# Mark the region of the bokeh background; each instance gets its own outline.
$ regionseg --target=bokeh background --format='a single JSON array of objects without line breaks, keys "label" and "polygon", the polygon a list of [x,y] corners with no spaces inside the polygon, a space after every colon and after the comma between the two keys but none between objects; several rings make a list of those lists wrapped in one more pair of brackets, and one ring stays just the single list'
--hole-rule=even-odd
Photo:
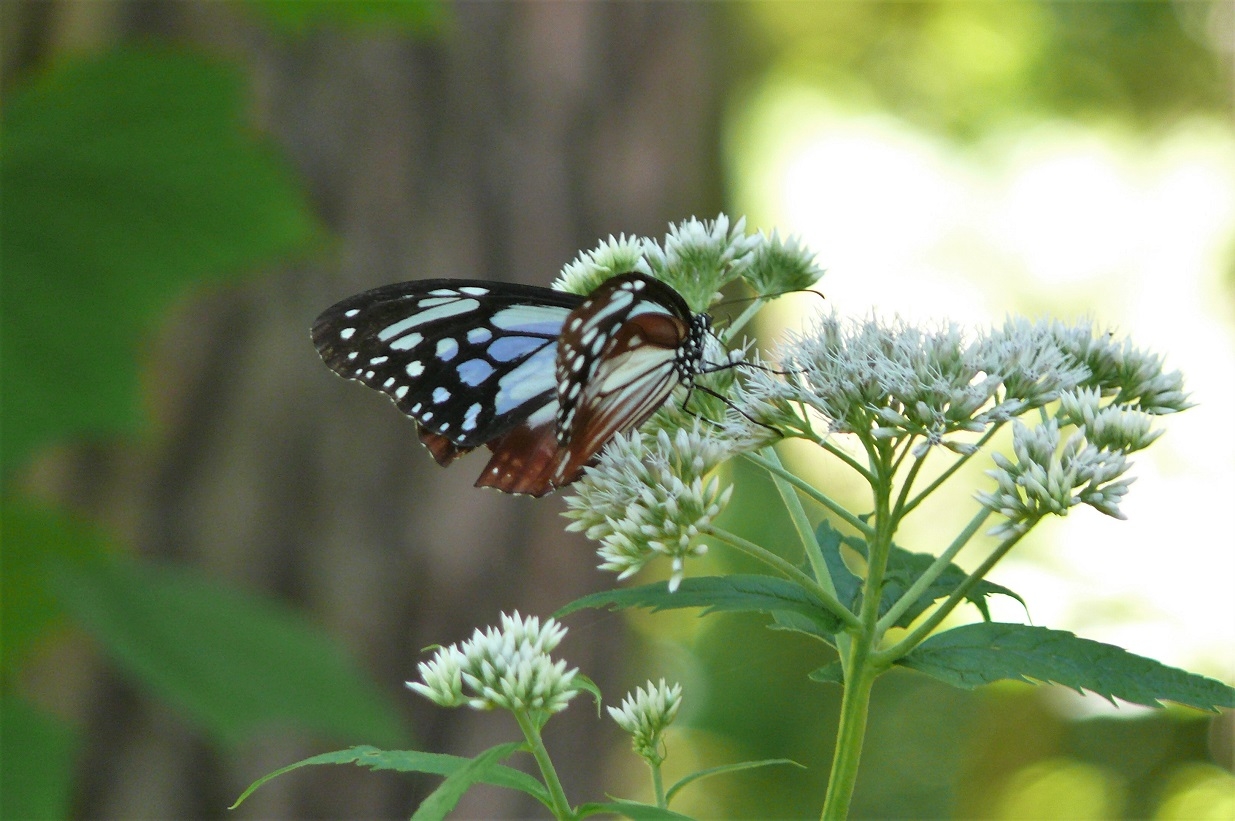
[{"label": "bokeh background", "polygon": [[[471,755],[516,733],[508,718],[431,708],[403,689],[426,645],[457,640],[509,610],[546,615],[574,597],[613,585],[582,538],[563,532],[561,499],[526,500],[472,489],[473,465],[438,470],[386,400],[330,375],[307,340],[311,318],[336,299],[377,284],[422,277],[473,277],[547,284],[564,264],[608,234],[662,235],[671,220],[745,214],[750,228],[799,234],[829,271],[820,287],[835,311],[987,325],[1009,314],[1093,318],[1182,368],[1199,407],[1165,421],[1166,437],[1137,459],[1125,523],[1082,512],[1039,529],[994,575],[1030,603],[995,615],[1064,629],[1229,682],[1235,681],[1235,559],[1227,509],[1235,492],[1235,343],[1235,6],[1228,2],[594,3],[6,2],[0,5],[3,111],[0,166],[3,517],[0,807],[5,817],[404,817],[435,781],[335,767],[299,771],[270,783],[232,814],[225,809],[253,778],[303,757],[361,742]],[[1111,705],[1055,688],[1015,684],[962,693],[905,672],[878,684],[853,815],[864,818],[1235,818],[1231,716]],[[575,614],[560,652],[614,699],[649,676],[682,680],[687,704],[670,747],[670,774],[745,758],[790,757],[814,765],[734,774],[684,791],[676,808],[704,817],[808,817],[820,807],[840,693],[804,678],[829,658],[749,617]],[[582,704],[551,722],[546,735],[573,801],[646,790],[624,738]],[[742,471],[727,526],[768,544],[787,543],[771,487]],[[931,510],[901,542],[915,550],[941,549],[967,513],[972,483]],[[477,789],[458,817],[521,817],[538,812],[518,795]],[[811,452],[785,456],[840,498],[858,490]],[[789,299],[763,317],[768,339],[819,306]]]}]

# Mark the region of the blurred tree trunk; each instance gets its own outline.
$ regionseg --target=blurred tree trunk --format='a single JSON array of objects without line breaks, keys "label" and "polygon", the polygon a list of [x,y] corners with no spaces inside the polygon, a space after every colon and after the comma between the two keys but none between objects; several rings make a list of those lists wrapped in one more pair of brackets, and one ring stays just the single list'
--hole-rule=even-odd
[{"label": "blurred tree trunk", "polygon": [[[669,220],[715,215],[720,208],[718,37],[715,7],[680,4],[459,4],[440,35],[322,28],[302,36],[273,31],[244,5],[132,4],[108,11],[115,38],[155,34],[240,61],[255,77],[255,118],[289,155],[336,242],[300,267],[184,303],[150,354],[158,440],[141,453],[80,460],[73,492],[89,491],[94,509],[128,533],[144,555],[187,562],[250,589],[268,591],[313,613],[407,709],[417,748],[468,755],[519,735],[508,715],[438,710],[403,689],[427,644],[459,640],[510,609],[543,616],[577,596],[609,585],[588,543],[563,531],[561,499],[527,500],[471,488],[482,463],[478,456],[441,471],[415,441],[413,426],[382,397],[329,374],[307,338],[316,313],[348,294],[387,282],[430,277],[472,277],[549,284],[561,266],[611,232],[662,235]],[[279,766],[339,746],[316,738],[274,734],[232,756],[212,748],[166,706],[149,698],[100,664],[77,693],[88,730],[76,813],[85,817],[218,817],[250,780]],[[286,776],[259,790],[237,817],[402,817],[438,781],[328,767]],[[548,726],[548,742],[573,801],[600,799],[615,734],[583,700]],[[620,617],[577,617],[560,653],[616,699],[627,684],[620,666],[625,638]],[[518,793],[478,789],[459,808],[457,817],[517,817],[544,813]]]}]

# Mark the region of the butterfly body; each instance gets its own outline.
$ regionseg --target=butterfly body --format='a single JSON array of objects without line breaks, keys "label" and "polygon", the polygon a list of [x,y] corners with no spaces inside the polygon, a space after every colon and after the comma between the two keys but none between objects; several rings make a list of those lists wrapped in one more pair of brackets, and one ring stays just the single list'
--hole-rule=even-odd
[{"label": "butterfly body", "polygon": [[338,373],[387,394],[403,412],[417,421],[420,439],[442,466],[483,443],[493,454],[476,485],[538,496],[575,480],[614,434],[639,426],[663,404],[677,384],[688,383],[699,372],[708,325],[707,315],[692,313],[680,295],[669,286],[644,274],[628,273],[611,278],[586,297],[534,286],[470,280],[426,280],[385,286],[351,297],[329,308],[313,323],[312,338],[325,363]]}]

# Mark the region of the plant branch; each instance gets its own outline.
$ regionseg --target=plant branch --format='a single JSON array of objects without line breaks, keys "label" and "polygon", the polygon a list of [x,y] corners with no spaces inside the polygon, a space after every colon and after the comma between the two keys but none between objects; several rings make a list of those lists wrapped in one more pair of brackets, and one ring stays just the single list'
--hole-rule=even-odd
[{"label": "plant branch", "polygon": [[855,627],[858,623],[857,617],[837,599],[835,593],[827,591],[818,582],[786,560],[761,546],[723,529],[711,526],[705,530],[712,536],[725,542],[733,547],[774,568],[791,580],[796,582],[813,595],[833,614],[839,618],[848,627]]},{"label": "plant branch", "polygon": [[1025,529],[1007,538],[997,546],[987,558],[961,582],[945,602],[941,605],[926,619],[895,645],[878,653],[877,658],[882,662],[891,663],[907,653],[928,636],[965,598],[968,593],[1036,523],[1032,520]]},{"label": "plant branch", "polygon": [[566,819],[574,819],[576,815],[570,805],[542,739],[539,726],[525,710],[514,710],[513,713],[527,741],[548,789],[551,801],[551,810],[559,821]]},{"label": "plant branch", "polygon": [[914,509],[937,488],[947,480],[988,442],[1002,425],[1002,423],[995,423],[991,427],[975,445],[972,453],[959,455],[957,459],[942,473],[926,487],[900,508],[900,516],[905,516]]},{"label": "plant branch", "polygon": [[786,470],[776,461],[771,461],[762,456],[751,453],[743,453],[741,456],[794,486],[808,497],[834,513],[848,524],[867,536],[873,535],[873,529],[859,518],[851,513],[841,505],[799,477]]},{"label": "plant branch", "polygon": [[905,611],[917,601],[950,564],[956,555],[973,536],[991,514],[990,509],[982,508],[949,546],[926,570],[879,621],[876,628],[877,634],[882,635],[895,624]]}]

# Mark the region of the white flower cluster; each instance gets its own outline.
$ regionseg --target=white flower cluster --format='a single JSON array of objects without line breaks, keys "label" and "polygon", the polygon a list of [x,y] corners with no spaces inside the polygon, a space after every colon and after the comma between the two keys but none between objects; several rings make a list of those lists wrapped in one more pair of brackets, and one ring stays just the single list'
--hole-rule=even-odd
[{"label": "white flower cluster", "polygon": [[744,218],[731,225],[727,215],[720,214],[714,221],[701,221],[693,217],[671,227],[662,244],[648,238],[610,237],[591,251],[582,253],[564,268],[552,287],[577,294],[588,294],[610,277],[630,271],[638,271],[656,276],[679,292],[693,311],[704,312],[715,300],[724,284],[743,276],[760,295],[770,295],[807,287],[815,282],[823,272],[814,265],[814,257],[793,238],[782,241],[775,232],[770,238],[762,234],[746,235]]},{"label": "white flower cluster", "polygon": [[682,689],[680,683],[669,687],[662,678],[657,685],[649,681],[645,687],[638,688],[623,699],[620,708],[608,707],[608,712],[618,725],[633,737],[632,743],[637,754],[656,765],[660,764],[664,758],[661,748],[661,736],[675,718],[681,705]]},{"label": "white flower cluster", "polygon": [[466,705],[479,710],[502,708],[513,711],[549,714],[563,710],[579,690],[574,684],[578,669],[566,670],[566,661],[554,662],[548,655],[560,642],[567,630],[553,619],[547,619],[542,627],[537,616],[521,619],[517,611],[512,615],[501,614],[501,628],[489,627],[485,632],[477,629],[469,641],[438,649],[431,659],[418,665],[422,682],[407,682],[408,687],[442,706],[451,707]]},{"label": "white flower cluster", "polygon": [[[811,428],[810,410],[822,416],[830,431],[879,438],[921,437],[915,455],[921,456],[929,446],[942,445],[962,453],[972,452],[972,435],[1061,399],[1067,393],[1088,387],[1097,398],[1110,397],[1126,412],[1157,414],[1188,408],[1179,373],[1163,374],[1160,359],[1135,350],[1129,343],[1115,344],[1107,334],[1095,334],[1087,323],[1071,326],[1058,322],[1032,322],[1017,318],[969,342],[954,323],[926,330],[898,320],[886,323],[875,319],[849,323],[834,315],[822,318],[810,333],[792,338],[776,352],[789,377],[754,370],[739,391],[738,406],[752,418],[782,430],[807,435]],[[1103,410],[1107,422],[1117,413]],[[1121,420],[1122,428],[1134,423],[1129,419]]]},{"label": "white flower cluster", "polygon": [[1125,518],[1117,508],[1133,479],[1121,478],[1129,466],[1122,451],[1104,449],[1087,442],[1084,429],[1075,431],[1060,450],[1061,434],[1057,420],[1051,419],[1033,428],[1014,421],[1013,444],[1014,460],[997,453],[991,455],[998,468],[987,473],[998,482],[995,492],[976,494],[980,504],[1006,516],[1008,521],[991,530],[994,535],[1009,535],[1025,532],[1046,514],[1065,515],[1074,505],[1087,504],[1112,517]]},{"label": "white flower cluster", "polygon": [[815,254],[803,246],[797,237],[791,236],[783,241],[775,230],[769,238],[760,231],[759,240],[742,271],[742,276],[760,296],[772,296],[791,291],[808,289],[822,277],[824,271],[815,264]]},{"label": "white flower cluster", "polygon": [[643,256],[645,240],[638,237],[627,237],[623,234],[616,238],[611,235],[591,251],[582,253],[573,261],[565,266],[551,287],[557,290],[583,295],[589,294],[606,280],[620,274],[635,271],[651,275],[651,271]]},{"label": "white flower cluster", "polygon": [[729,501],[733,486],[723,486],[717,476],[705,481],[705,476],[731,453],[728,446],[696,419],[690,428],[679,429],[674,436],[663,430],[651,435],[634,431],[610,441],[596,466],[589,468],[575,487],[575,494],[567,499],[566,517],[574,519],[567,529],[584,532],[589,539],[600,542],[601,569],[619,572],[619,578],[630,577],[656,556],[672,558],[671,590],[676,590],[684,573],[684,559],[707,551],[700,537]]},{"label": "white flower cluster", "polygon": [[1060,423],[1074,426],[1083,430],[1087,442],[1101,449],[1122,451],[1128,453],[1143,449],[1157,439],[1162,433],[1161,429],[1151,430],[1153,418],[1149,413],[1116,404],[1102,406],[1100,390],[1096,386],[1062,394],[1060,398],[1060,408],[1056,416]]},{"label": "white flower cluster", "polygon": [[1056,321],[1045,323],[1058,347],[1087,368],[1091,375],[1081,383],[1083,387],[1098,387],[1104,397],[1113,397],[1113,404],[1132,407],[1149,414],[1160,415],[1182,411],[1192,406],[1183,390],[1183,377],[1179,371],[1164,372],[1161,356],[1133,347],[1130,338],[1117,343],[1112,333],[1095,333],[1091,324],[1086,322],[1073,325]]}]

